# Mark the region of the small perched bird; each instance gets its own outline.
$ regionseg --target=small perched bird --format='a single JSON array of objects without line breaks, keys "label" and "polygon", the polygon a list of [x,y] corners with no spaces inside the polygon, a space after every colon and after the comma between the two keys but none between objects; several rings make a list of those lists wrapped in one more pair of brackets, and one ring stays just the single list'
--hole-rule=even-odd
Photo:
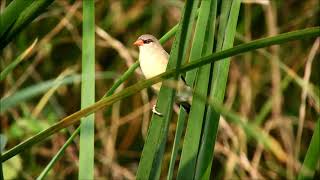
[{"label": "small perched bird", "polygon": [[[144,34],[139,37],[133,44],[139,47],[139,59],[140,65],[142,72],[147,79],[158,75],[166,71],[166,69],[168,62],[169,58],[169,54],[165,51],[159,41],[153,36],[148,34]],[[177,99],[177,103],[182,105],[185,109],[188,113],[190,109],[190,105],[186,97],[184,97],[186,93],[179,93],[179,91],[178,90],[177,96],[181,96]],[[152,86],[152,87],[157,93],[160,91],[161,83],[157,83]],[[190,88],[186,86],[185,82],[182,81],[183,79],[177,83],[179,87],[179,85],[183,84],[183,88],[179,88],[179,89],[190,90]],[[156,110],[156,108],[154,104],[152,111],[156,114],[161,116],[162,114]]]}]

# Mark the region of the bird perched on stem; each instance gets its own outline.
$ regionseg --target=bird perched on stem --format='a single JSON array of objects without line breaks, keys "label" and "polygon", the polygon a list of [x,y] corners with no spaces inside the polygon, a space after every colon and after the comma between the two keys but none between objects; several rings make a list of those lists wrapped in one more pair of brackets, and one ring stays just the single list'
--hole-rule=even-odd
[{"label": "bird perched on stem", "polygon": [[[148,34],[144,34],[139,37],[133,44],[139,47],[139,57],[140,67],[146,79],[151,78],[160,74],[166,71],[167,63],[168,65],[169,55],[163,48],[159,41],[153,36]],[[188,90],[190,91],[190,87],[187,86],[185,82],[181,78],[174,86],[178,89],[177,98],[177,103],[183,106],[188,113],[190,109],[190,104],[188,101],[189,98],[185,97],[187,93],[178,93],[180,92]],[[157,93],[160,91],[161,83],[156,84],[152,85],[153,90]],[[154,114],[161,115],[163,114],[156,110],[155,104],[152,110]]]}]

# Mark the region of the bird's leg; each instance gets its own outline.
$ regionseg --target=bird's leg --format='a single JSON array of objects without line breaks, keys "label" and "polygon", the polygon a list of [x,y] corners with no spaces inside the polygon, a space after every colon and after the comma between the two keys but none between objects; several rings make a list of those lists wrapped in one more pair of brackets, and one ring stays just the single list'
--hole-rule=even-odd
[{"label": "bird's leg", "polygon": [[154,104],[152,110],[153,113],[159,116],[162,116],[162,113],[158,112],[156,108],[156,104]]}]

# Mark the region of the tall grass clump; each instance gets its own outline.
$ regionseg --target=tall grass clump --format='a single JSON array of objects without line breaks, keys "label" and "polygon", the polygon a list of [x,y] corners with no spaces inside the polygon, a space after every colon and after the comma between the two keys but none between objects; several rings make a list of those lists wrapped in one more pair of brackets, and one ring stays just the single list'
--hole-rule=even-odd
[{"label": "tall grass clump", "polygon": [[[319,70],[318,53],[320,30],[315,17],[319,10],[316,1],[310,0],[295,4],[295,14],[309,13],[307,17],[292,18],[284,14],[294,5],[261,1],[245,1],[191,0],[183,2],[125,1],[98,1],[7,0],[0,6],[0,54],[1,64],[0,85],[1,161],[0,178],[37,179],[157,179],[293,179],[310,179],[319,175],[319,79],[316,75]],[[166,72],[150,79],[142,79],[138,61],[134,62],[138,52],[130,45],[141,34],[151,33],[160,38],[160,43],[171,53]],[[188,94],[191,105],[189,114],[182,106],[176,106],[176,96],[180,93]],[[182,76],[191,92],[182,92],[169,83],[179,81]],[[154,93],[145,89],[159,82],[163,84],[155,99],[151,98]],[[150,114],[154,103],[162,115]]]}]

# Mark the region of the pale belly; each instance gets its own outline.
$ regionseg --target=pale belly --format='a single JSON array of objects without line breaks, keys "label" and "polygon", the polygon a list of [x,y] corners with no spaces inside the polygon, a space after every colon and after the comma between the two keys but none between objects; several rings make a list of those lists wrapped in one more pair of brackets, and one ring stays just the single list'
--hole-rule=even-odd
[{"label": "pale belly", "polygon": [[[151,78],[165,72],[167,64],[167,57],[163,56],[157,56],[156,58],[153,54],[149,54],[140,54],[139,60],[141,69],[146,79]],[[155,89],[153,90],[159,91],[161,86],[161,82],[156,84],[151,87]]]}]

